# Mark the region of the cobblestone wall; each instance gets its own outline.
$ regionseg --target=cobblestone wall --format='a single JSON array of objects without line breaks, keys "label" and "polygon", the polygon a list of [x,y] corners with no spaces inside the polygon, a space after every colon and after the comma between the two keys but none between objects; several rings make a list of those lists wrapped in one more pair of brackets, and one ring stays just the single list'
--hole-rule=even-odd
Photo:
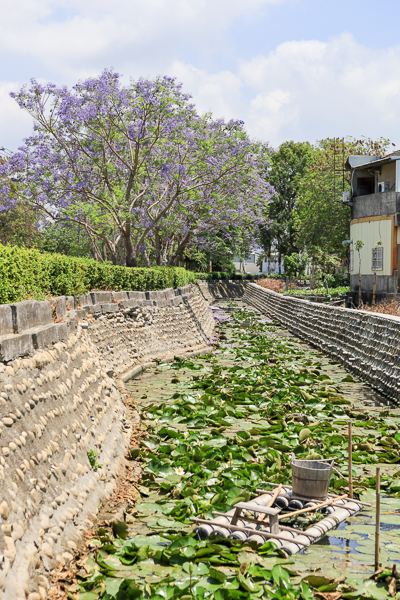
[{"label": "cobblestone wall", "polygon": [[243,300],[261,311],[270,315],[292,332],[326,353],[352,370],[363,379],[397,401],[400,399],[400,318],[380,314],[342,308],[337,308],[287,296],[262,288],[255,284],[248,284]]},{"label": "cobblestone wall", "polygon": [[[0,546],[0,599],[5,600],[19,599],[39,600],[47,597],[48,583],[46,573],[55,566],[69,561],[85,530],[90,527],[100,502],[112,494],[130,436],[130,428],[118,387],[124,373],[150,360],[206,347],[213,332],[214,322],[202,297],[188,287],[177,290],[165,290],[161,292],[96,292],[77,298],[58,298],[48,302],[26,302],[0,306]],[[87,455],[89,449],[97,452],[96,461],[102,465],[101,469],[93,470]]]},{"label": "cobblestone wall", "polygon": [[243,297],[247,283],[246,281],[222,280],[218,280],[216,281],[198,281],[198,285],[205,299],[210,300],[220,299],[239,298]]}]

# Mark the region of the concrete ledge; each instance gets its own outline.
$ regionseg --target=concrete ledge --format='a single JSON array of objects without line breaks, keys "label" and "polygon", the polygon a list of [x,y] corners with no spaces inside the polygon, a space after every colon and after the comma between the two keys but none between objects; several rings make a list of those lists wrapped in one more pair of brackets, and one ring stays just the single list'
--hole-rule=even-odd
[{"label": "concrete ledge", "polygon": [[10,336],[0,338],[0,361],[8,362],[18,357],[24,356],[32,353],[34,349],[31,333],[23,333],[21,334],[13,334]]},{"label": "concrete ledge", "polygon": [[140,300],[146,300],[146,294],[145,292],[137,291],[129,291],[128,293],[129,299]]},{"label": "concrete ledge", "polygon": [[62,318],[66,313],[67,312],[66,303],[67,298],[65,296],[61,296],[59,297],[51,298],[50,301],[51,309],[56,318]]},{"label": "concrete ledge", "polygon": [[104,303],[106,304],[101,304],[101,307],[102,313],[112,313],[117,312],[119,311],[119,307],[117,303]]},{"label": "concrete ledge", "polygon": [[83,295],[79,295],[77,299],[81,307],[85,307],[93,304],[92,299],[90,294],[81,294]]},{"label": "concrete ledge", "polygon": [[23,301],[10,305],[13,311],[14,325],[14,329],[19,332],[22,332],[42,325],[46,325],[52,322],[51,313],[51,307],[48,301],[39,302],[37,301]]},{"label": "concrete ledge", "polygon": [[34,349],[39,349],[44,348],[53,344],[63,339],[66,339],[68,335],[68,330],[67,323],[56,323],[43,327],[39,328],[38,327],[36,331],[32,331],[32,341]]},{"label": "concrete ledge", "polygon": [[11,305],[0,305],[0,337],[5,335],[14,333],[12,310]]},{"label": "concrete ledge", "polygon": [[138,307],[143,305],[143,301],[134,299],[127,299],[129,300],[125,300],[121,301],[120,305],[122,309],[125,309]]},{"label": "concrete ledge", "polygon": [[111,302],[111,292],[90,292],[90,295],[92,299],[92,302],[94,305],[99,304],[107,303]]},{"label": "concrete ledge", "polygon": [[111,294],[113,302],[114,301],[119,302],[123,300],[128,300],[128,292],[124,291],[121,291],[117,292],[112,292]]}]

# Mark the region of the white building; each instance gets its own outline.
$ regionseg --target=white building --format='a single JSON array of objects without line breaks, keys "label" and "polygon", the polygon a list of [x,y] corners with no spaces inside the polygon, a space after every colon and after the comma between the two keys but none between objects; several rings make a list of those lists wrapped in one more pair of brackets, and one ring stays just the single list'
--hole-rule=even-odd
[{"label": "white building", "polygon": [[[268,263],[264,257],[261,270],[258,264],[259,260],[259,257],[264,254],[260,248],[254,250],[241,262],[239,257],[235,257],[233,262],[234,262],[237,272],[244,272],[251,274],[268,273]],[[279,273],[278,253],[271,253],[270,264],[270,273],[273,274]],[[283,257],[281,260],[281,273],[284,274]]]}]

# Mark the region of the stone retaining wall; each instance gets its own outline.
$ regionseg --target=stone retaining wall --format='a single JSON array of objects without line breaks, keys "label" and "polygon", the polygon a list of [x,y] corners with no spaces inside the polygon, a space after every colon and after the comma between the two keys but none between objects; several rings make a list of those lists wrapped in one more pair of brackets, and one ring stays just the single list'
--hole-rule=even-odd
[{"label": "stone retaining wall", "polygon": [[197,284],[206,300],[211,301],[217,299],[226,299],[241,298],[245,292],[247,281],[224,280],[206,281],[199,280]]},{"label": "stone retaining wall", "polygon": [[271,316],[296,335],[310,343],[355,372],[359,376],[390,397],[398,401],[400,397],[400,318],[374,313],[335,307],[290,297],[266,289],[254,284],[248,284],[243,299],[246,303]]},{"label": "stone retaining wall", "polygon": [[[206,347],[214,328],[214,322],[202,297],[188,287],[157,292],[95,292],[79,297],[62,297],[43,302],[30,301],[0,306],[0,522],[0,599],[5,600],[39,600],[47,597],[48,582],[46,572],[59,564],[69,561],[85,530],[91,525],[101,501],[112,494],[119,469],[125,462],[124,456],[131,433],[118,387],[124,375],[137,365],[168,355],[180,354]],[[89,448],[97,453],[95,460],[103,467],[93,471],[87,455]]]}]

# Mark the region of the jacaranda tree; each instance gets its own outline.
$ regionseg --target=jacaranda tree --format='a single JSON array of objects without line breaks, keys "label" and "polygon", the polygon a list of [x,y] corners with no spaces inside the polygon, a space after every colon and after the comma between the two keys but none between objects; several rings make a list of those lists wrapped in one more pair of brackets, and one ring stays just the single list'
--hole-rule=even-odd
[{"label": "jacaranda tree", "polygon": [[2,168],[2,210],[8,210],[16,198],[10,195],[9,179],[18,179],[18,197],[53,222],[68,221],[77,224],[89,237],[99,261],[104,258],[103,246],[114,264],[123,261],[129,266],[135,266],[141,256],[146,264],[176,264],[188,244],[199,244],[203,235],[224,231],[228,236],[233,227],[244,227],[248,236],[255,233],[271,194],[271,190],[260,174],[265,173],[270,151],[267,145],[252,142],[247,135],[241,121],[214,120],[210,114],[200,116],[174,79],[165,77],[148,80],[131,81],[130,85],[123,85],[121,76],[110,70],[104,70],[100,77],[80,82],[71,89],[50,84],[43,85],[32,79],[30,86],[13,95],[21,108],[29,112],[34,120],[34,132]]}]

